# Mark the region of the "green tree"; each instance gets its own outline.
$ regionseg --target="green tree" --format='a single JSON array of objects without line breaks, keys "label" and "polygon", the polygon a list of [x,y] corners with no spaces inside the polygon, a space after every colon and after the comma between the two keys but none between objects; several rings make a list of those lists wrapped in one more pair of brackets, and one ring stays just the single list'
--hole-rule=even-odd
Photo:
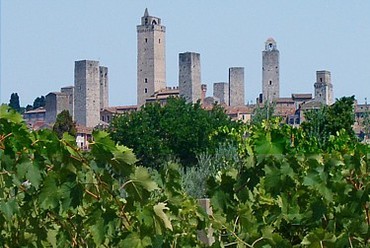
[{"label": "green tree", "polygon": [[38,109],[36,108],[44,107],[45,105],[45,97],[43,96],[39,97],[38,97],[34,100],[33,105],[33,109]]},{"label": "green tree", "polygon": [[46,129],[31,133],[20,116],[7,108],[1,106],[0,111],[0,226],[1,234],[0,247],[202,247],[197,238],[197,229],[203,228],[206,223],[207,215],[200,209],[195,200],[190,198],[182,191],[180,174],[176,165],[171,164],[157,175],[157,182],[152,179],[147,169],[135,165],[136,159],[131,150],[123,146],[116,146],[107,132],[93,132],[94,141],[88,154],[76,148],[75,138],[65,134],[60,140],[54,132]]},{"label": "green tree", "polygon": [[19,97],[17,93],[12,93],[10,98],[9,105],[12,108],[16,111],[19,112],[21,112],[20,102]]},{"label": "green tree", "polygon": [[157,168],[166,161],[173,159],[179,159],[183,165],[188,166],[196,164],[196,155],[207,150],[213,153],[220,143],[225,142],[227,138],[217,134],[217,129],[224,126],[235,127],[241,125],[231,120],[224,112],[222,108],[218,106],[209,111],[202,109],[199,103],[194,104],[186,103],[184,99],[180,98],[173,98],[168,100],[166,105],[162,107],[159,103],[147,104],[140,111],[122,115],[114,119],[110,127],[110,131],[112,139],[131,148],[136,152],[141,164],[152,167]]},{"label": "green tree", "polygon": [[250,122],[254,125],[258,125],[262,123],[264,121],[262,120],[267,120],[272,118],[274,117],[275,105],[274,103],[268,103],[267,101],[267,103],[262,106],[262,107],[258,105],[254,110],[253,113],[252,118],[252,122]]},{"label": "green tree", "polygon": [[67,133],[74,137],[76,136],[76,132],[77,132],[76,128],[76,124],[74,123],[71,115],[70,115],[68,110],[64,110],[56,116],[56,121],[53,126],[53,130],[57,135],[60,138],[62,138],[64,133]]},{"label": "green tree", "polygon": [[330,135],[334,135],[343,129],[349,136],[355,139],[355,135],[352,126],[355,120],[354,109],[354,96],[350,97],[343,97],[337,100],[333,105],[329,106],[323,106],[319,109],[310,110],[305,113],[305,117],[306,121],[302,125],[303,130],[311,137],[318,140],[317,141],[322,148],[326,146],[326,142],[330,139]]}]

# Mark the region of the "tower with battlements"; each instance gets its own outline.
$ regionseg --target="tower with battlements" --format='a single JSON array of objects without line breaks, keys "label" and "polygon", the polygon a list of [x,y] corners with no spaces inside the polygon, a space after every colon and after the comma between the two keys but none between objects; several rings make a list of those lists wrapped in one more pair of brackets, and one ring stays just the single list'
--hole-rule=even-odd
[{"label": "tower with battlements", "polygon": [[279,90],[280,86],[279,79],[279,51],[277,48],[276,42],[273,38],[269,38],[265,43],[265,49],[262,53],[262,92],[263,102],[268,102],[270,103],[279,98]]},{"label": "tower with battlements", "polygon": [[141,24],[137,26],[137,103],[139,107],[145,104],[145,100],[160,90],[166,88],[166,68],[165,45],[165,26],[161,26],[161,18],[150,16],[147,9],[145,9],[144,15],[141,19]]}]

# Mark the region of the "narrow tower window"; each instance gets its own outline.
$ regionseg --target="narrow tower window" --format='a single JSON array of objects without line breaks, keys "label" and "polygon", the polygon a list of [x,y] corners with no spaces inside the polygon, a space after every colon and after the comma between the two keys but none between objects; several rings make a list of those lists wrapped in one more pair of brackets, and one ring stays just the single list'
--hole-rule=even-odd
[{"label": "narrow tower window", "polygon": [[144,91],[146,94],[148,92],[147,88],[145,88]]},{"label": "narrow tower window", "polygon": [[161,40],[159,38],[159,43],[161,43]]},{"label": "narrow tower window", "polygon": [[145,42],[147,43],[147,38],[145,38]]},{"label": "narrow tower window", "polygon": [[269,81],[269,85],[272,85],[272,81]]},{"label": "narrow tower window", "polygon": [[144,83],[148,83],[148,81],[146,77],[144,81],[146,82]]},{"label": "narrow tower window", "polygon": [[320,78],[320,82],[322,82],[322,78]]}]

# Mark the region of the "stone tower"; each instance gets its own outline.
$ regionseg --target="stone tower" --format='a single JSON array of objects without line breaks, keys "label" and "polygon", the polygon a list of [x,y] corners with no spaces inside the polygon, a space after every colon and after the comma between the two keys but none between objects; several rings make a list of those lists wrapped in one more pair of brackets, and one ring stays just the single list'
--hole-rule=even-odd
[{"label": "stone tower", "polygon": [[58,92],[51,92],[45,96],[45,110],[46,108],[45,121],[47,123],[55,123],[57,115],[63,111],[64,110],[69,110],[69,97],[66,93]]},{"label": "stone tower", "polygon": [[145,102],[146,98],[148,98],[156,92],[166,87],[166,71],[165,48],[165,26],[161,26],[161,19],[156,17],[150,16],[147,9],[145,9],[144,15],[141,19],[141,25],[137,25],[137,101],[138,107],[142,106]]},{"label": "stone tower", "polygon": [[99,72],[100,90],[100,109],[103,109],[109,107],[109,97],[108,88],[109,90],[108,83],[108,68],[103,66],[99,66]]},{"label": "stone tower", "polygon": [[99,65],[98,61],[85,60],[75,61],[74,88],[75,92],[74,97],[74,120],[79,124],[89,127],[94,127],[99,124],[100,116],[100,86]]},{"label": "stone tower", "polygon": [[278,98],[279,98],[279,53],[275,40],[273,38],[269,38],[265,43],[265,49],[262,53],[262,86],[263,102],[271,102]]},{"label": "stone tower", "polygon": [[228,105],[231,106],[240,106],[245,105],[245,101],[244,82],[244,68],[242,67],[232,67],[230,68],[229,69],[229,101]]},{"label": "stone tower", "polygon": [[328,71],[322,70],[324,71],[317,71],[316,74],[316,82],[314,86],[315,91],[314,96],[315,101],[318,101],[324,104],[329,105],[330,105],[334,103],[333,94],[333,86],[331,82],[331,73]]},{"label": "stone tower", "polygon": [[201,73],[200,54],[192,52],[179,53],[179,94],[186,99],[187,102],[195,103],[202,98],[201,77]]},{"label": "stone tower", "polygon": [[213,92],[213,94],[215,98],[219,99],[219,104],[224,104],[228,105],[229,103],[229,87],[228,83],[224,82],[217,82],[219,83],[214,83]]},{"label": "stone tower", "polygon": [[67,95],[68,97],[68,109],[69,113],[72,117],[73,119],[74,113],[74,86],[69,86],[61,88],[61,93],[63,93]]}]

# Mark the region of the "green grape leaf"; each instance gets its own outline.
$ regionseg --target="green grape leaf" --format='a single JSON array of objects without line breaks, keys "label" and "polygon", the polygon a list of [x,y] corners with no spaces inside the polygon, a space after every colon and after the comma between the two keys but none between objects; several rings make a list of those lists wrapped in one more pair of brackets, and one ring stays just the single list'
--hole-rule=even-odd
[{"label": "green grape leaf", "polygon": [[169,218],[164,211],[165,210],[169,210],[168,206],[167,208],[165,203],[160,202],[154,206],[153,207],[155,213],[163,222],[166,228],[171,230],[172,232],[173,230],[172,225],[170,220],[169,219]]},{"label": "green grape leaf", "polygon": [[134,184],[138,184],[148,191],[152,191],[158,189],[158,187],[157,183],[153,181],[147,169],[143,167],[136,167],[135,170],[134,174],[131,174],[130,177]]}]

